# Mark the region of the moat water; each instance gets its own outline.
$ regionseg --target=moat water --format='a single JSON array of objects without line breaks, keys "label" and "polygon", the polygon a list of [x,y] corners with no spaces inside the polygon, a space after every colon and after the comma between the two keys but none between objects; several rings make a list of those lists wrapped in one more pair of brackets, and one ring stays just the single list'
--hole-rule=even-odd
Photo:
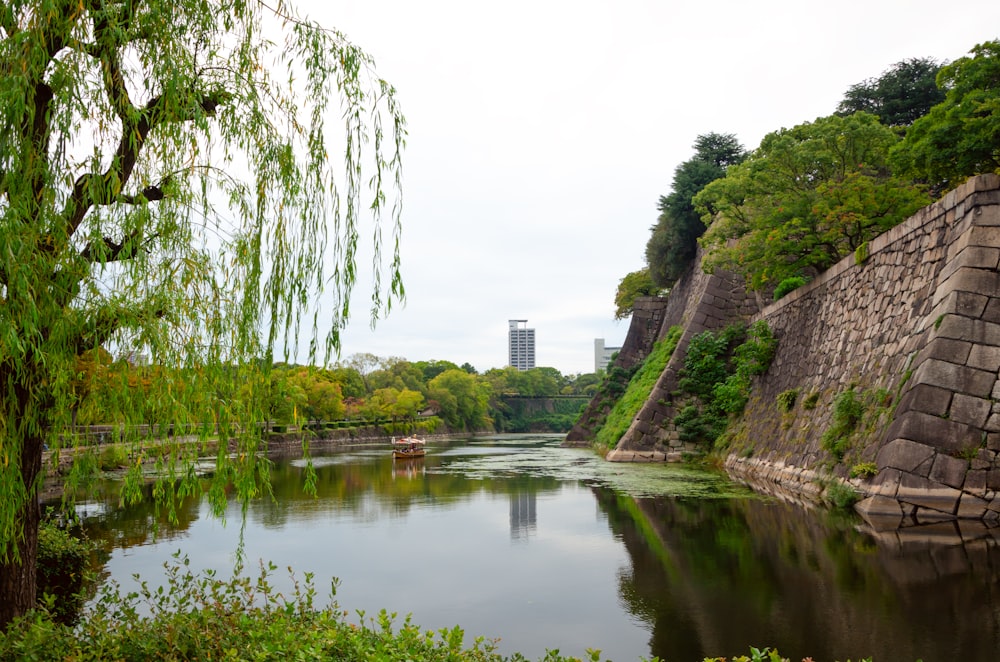
[{"label": "moat water", "polygon": [[[195,498],[184,503],[174,526],[147,504],[119,509],[113,489],[78,506],[90,534],[107,552],[103,572],[127,591],[136,589],[134,573],[155,586],[176,553],[189,558],[192,569],[231,573],[241,536],[249,570],[260,560],[312,576],[321,595],[337,577],[336,601],[357,622],[359,609],[373,617],[383,608],[430,630],[462,626],[469,644],[476,635],[499,640],[499,652],[540,659],[548,648],[579,657],[590,647],[617,662],[657,656],[670,662],[698,662],[705,657],[747,654],[750,647],[773,646],[795,661],[811,655],[817,662],[872,657],[878,662],[994,662],[1000,650],[1000,536],[983,527],[963,531],[951,523],[895,533],[874,534],[853,516],[763,498],[715,473],[674,466],[606,464],[588,450],[560,448],[558,437],[520,435],[431,443],[424,459],[393,463],[386,447],[372,446],[314,455],[318,496],[304,494],[301,459],[276,459],[272,479],[275,498],[251,502],[244,521],[239,504],[231,504],[225,524],[210,516],[207,504]],[[272,575],[279,587],[292,585],[284,572]]]}]

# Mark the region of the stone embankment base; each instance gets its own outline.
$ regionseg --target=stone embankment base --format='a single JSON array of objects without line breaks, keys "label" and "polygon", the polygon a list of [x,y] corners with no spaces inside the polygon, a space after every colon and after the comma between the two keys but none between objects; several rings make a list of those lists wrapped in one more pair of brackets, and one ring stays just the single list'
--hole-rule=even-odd
[{"label": "stone embankment base", "polygon": [[[788,500],[804,503],[815,503],[821,501],[825,485],[831,480],[813,470],[780,462],[772,462],[756,458],[749,458],[730,455],[726,459],[724,465],[727,472],[731,477],[752,487],[755,491]],[[839,482],[840,478],[831,479]]]},{"label": "stone embankment base", "polygon": [[643,451],[638,451],[614,449],[608,452],[604,459],[613,462],[669,462],[667,463],[681,462],[683,458],[681,452]]}]

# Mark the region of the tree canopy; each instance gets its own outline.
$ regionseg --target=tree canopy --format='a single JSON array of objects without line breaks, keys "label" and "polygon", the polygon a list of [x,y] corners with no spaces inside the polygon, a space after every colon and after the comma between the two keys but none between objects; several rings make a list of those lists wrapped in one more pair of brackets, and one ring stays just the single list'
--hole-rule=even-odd
[{"label": "tree canopy", "polygon": [[622,320],[632,314],[635,298],[642,296],[649,296],[658,294],[661,290],[653,282],[648,269],[642,269],[625,275],[619,283],[615,298],[616,311],[614,316],[616,320]]},{"label": "tree canopy", "polygon": [[974,46],[970,55],[941,68],[936,82],[944,93],[944,100],[932,108],[928,114],[915,121],[908,130],[902,143],[893,150],[892,161],[896,168],[929,184],[938,192],[953,188],[969,177],[979,174],[1000,171],[1000,39]]},{"label": "tree canopy", "polygon": [[887,126],[907,126],[928,113],[933,106],[944,100],[944,91],[937,86],[936,77],[941,66],[934,58],[911,58],[897,63],[877,77],[867,79],[850,87],[845,94],[837,109],[837,114],[844,116],[861,111],[876,115]]},{"label": "tree canopy", "polygon": [[725,175],[727,168],[740,162],[746,157],[746,151],[733,134],[710,133],[698,136],[694,144],[695,155],[675,168],[671,194],[661,196],[657,207],[660,213],[656,223],[651,229],[651,236],[647,244],[645,254],[648,272],[653,284],[661,288],[669,288],[692,262],[696,254],[697,240],[705,231],[705,225],[692,202],[693,198],[709,183]]},{"label": "tree canopy", "polygon": [[693,199],[709,228],[700,240],[707,253],[702,265],[707,271],[723,268],[745,275],[750,289],[772,288],[787,277],[816,275],[878,234],[896,225],[930,201],[928,195],[919,187],[892,174],[887,165],[888,150],[898,141],[896,134],[873,115],[861,112],[845,117],[831,116],[766,135],[758,149],[743,163],[729,168],[724,178],[714,181]]},{"label": "tree canopy", "polygon": [[[78,356],[104,348],[182,371],[183,381],[154,384],[161,411],[169,420],[197,424],[201,435],[236,439],[242,453],[219,452],[211,500],[220,510],[229,481],[244,499],[258,493],[264,470],[255,451],[260,438],[250,421],[259,420],[268,380],[256,377],[275,349],[289,351],[302,339],[311,357],[335,355],[350,310],[361,224],[370,213],[373,257],[370,311],[373,321],[404,296],[399,274],[399,183],[405,124],[392,87],[375,74],[371,58],[339,33],[302,19],[290,1],[168,0],[9,0],[0,9],[0,355],[0,625],[33,605],[38,517],[37,492],[44,444],[56,450],[74,441],[65,431],[79,393],[74,387]],[[181,446],[165,448],[163,467],[166,489],[195,489],[194,477],[183,468],[199,449]],[[124,483],[123,499],[136,499],[141,477],[136,469]],[[142,416],[140,407],[122,406],[123,424]],[[147,394],[125,388],[120,398],[136,403]],[[388,221],[392,231],[386,255],[382,230]],[[342,122],[339,131],[329,132],[329,118]],[[328,307],[319,309],[321,290]]]},{"label": "tree canopy", "polygon": [[474,375],[460,369],[449,369],[435,376],[428,384],[429,399],[437,402],[443,419],[454,429],[472,431],[482,429],[490,424],[487,407],[490,393],[488,386]]}]

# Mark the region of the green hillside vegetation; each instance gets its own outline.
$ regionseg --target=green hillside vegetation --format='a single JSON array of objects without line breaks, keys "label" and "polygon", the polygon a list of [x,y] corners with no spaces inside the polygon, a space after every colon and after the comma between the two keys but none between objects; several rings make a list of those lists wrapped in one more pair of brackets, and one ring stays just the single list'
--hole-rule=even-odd
[{"label": "green hillside vegetation", "polygon": [[[914,58],[897,63],[878,76],[851,86],[833,114],[769,133],[756,149],[746,152],[731,134],[708,133],[697,137],[694,156],[675,169],[670,193],[660,197],[659,215],[646,246],[646,281],[652,287],[668,288],[691,263],[697,243],[705,249],[704,269],[724,268],[745,276],[750,290],[772,290],[786,278],[809,279],[895,225],[971,176],[1000,170],[1000,39],[976,45],[967,56],[943,65],[930,58]],[[620,292],[637,291],[622,280]],[[629,302],[615,301],[620,310],[628,310]],[[627,277],[639,281],[634,272]]]},{"label": "green hillside vegetation", "polygon": [[649,397],[680,339],[683,329],[678,326],[670,328],[665,337],[656,342],[652,351],[632,377],[622,395],[618,398],[597,434],[597,444],[608,449],[613,448],[625,433],[635,416]]},{"label": "green hillside vegetation", "polygon": [[[833,114],[767,134],[756,149],[747,152],[731,134],[708,133],[697,137],[694,156],[675,169],[670,193],[660,197],[658,217],[646,246],[646,268],[623,277],[614,301],[619,315],[628,315],[636,295],[665,293],[692,262],[697,244],[704,249],[702,268],[709,273],[721,268],[744,276],[748,288],[779,298],[852,253],[860,263],[866,258],[868,243],[971,176],[1000,170],[1000,39],[976,45],[967,56],[943,65],[930,58],[914,58],[897,63],[878,76],[851,86]],[[707,444],[721,437],[732,417],[739,415],[749,389],[751,373],[734,365],[734,337],[728,330],[692,338],[678,394],[679,412],[674,421],[684,440]],[[595,434],[600,447],[613,448],[622,437],[659,375],[636,374]],[[660,346],[643,367],[664,363]],[[716,369],[718,379],[711,379],[709,367]]]},{"label": "green hillside vegetation", "polygon": [[844,117],[834,115],[768,134],[748,160],[729,169],[725,177],[708,184],[693,200],[708,228],[699,241],[707,253],[702,267],[709,272],[722,268],[745,276],[749,289],[771,289],[788,277],[811,278],[927,205],[932,200],[920,183],[895,175],[888,166],[889,150],[900,141],[896,133],[873,115],[860,112]]},{"label": "green hillside vegetation", "polygon": [[695,443],[708,451],[723,434],[732,419],[742,414],[750,394],[752,378],[767,371],[776,348],[776,341],[766,323],[758,320],[748,328],[737,323],[717,332],[705,331],[692,338],[680,373],[676,399],[678,411],[674,419],[681,441]]}]

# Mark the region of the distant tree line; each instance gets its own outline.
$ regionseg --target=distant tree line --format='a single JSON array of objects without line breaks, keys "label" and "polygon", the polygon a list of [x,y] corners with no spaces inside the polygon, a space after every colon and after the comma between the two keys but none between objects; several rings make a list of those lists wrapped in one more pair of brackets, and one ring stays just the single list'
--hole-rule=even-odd
[{"label": "distant tree line", "polygon": [[[260,368],[256,377],[230,385],[243,400],[256,401],[266,421],[281,425],[322,421],[391,421],[404,424],[425,416],[437,416],[449,429],[457,431],[511,430],[509,409],[503,402],[503,396],[547,397],[592,395],[601,379],[599,374],[563,375],[555,368],[543,367],[520,371],[513,367],[495,368],[480,374],[469,364],[458,365],[448,361],[411,361],[398,357],[383,357],[361,352],[328,368],[280,363]],[[181,390],[189,387],[198,376],[182,369],[168,369],[162,366],[134,364],[125,358],[116,360],[103,348],[80,355],[73,387],[76,395],[73,419],[77,425],[112,425],[125,421],[140,421],[152,425],[168,421],[177,425],[177,417],[170,404]],[[566,431],[576,418],[572,412],[563,412],[551,421],[554,431]],[[191,425],[211,425],[211,421],[181,421]],[[133,397],[120,397],[125,388]],[[227,393],[217,393],[216,397],[225,398]]]}]

